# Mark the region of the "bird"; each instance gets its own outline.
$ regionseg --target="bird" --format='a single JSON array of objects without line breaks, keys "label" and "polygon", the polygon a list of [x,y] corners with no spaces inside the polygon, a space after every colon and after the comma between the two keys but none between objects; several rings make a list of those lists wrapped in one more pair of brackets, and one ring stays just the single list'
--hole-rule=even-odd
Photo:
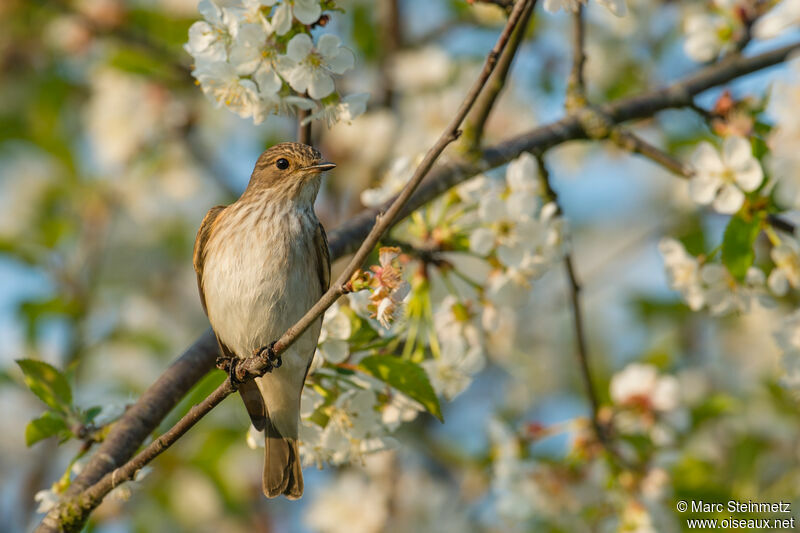
[{"label": "bird", "polygon": [[195,240],[193,259],[201,303],[215,334],[222,355],[235,361],[266,352],[273,365],[264,376],[237,384],[253,426],[265,435],[265,457],[262,481],[263,493],[270,499],[284,494],[289,499],[299,499],[303,493],[303,480],[298,445],[300,399],[305,379],[315,352],[322,322],[321,317],[277,358],[270,347],[291,326],[305,314],[330,286],[330,257],[326,234],[314,211],[314,203],[320,188],[322,175],[337,166],[323,159],[319,151],[306,144],[287,142],[274,145],[260,154],[244,193],[230,205],[212,207],[203,219]]}]

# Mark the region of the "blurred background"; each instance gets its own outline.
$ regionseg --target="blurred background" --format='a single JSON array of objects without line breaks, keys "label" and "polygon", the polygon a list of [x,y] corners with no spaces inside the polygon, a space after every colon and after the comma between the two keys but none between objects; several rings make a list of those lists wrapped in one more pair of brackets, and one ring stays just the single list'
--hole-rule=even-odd
[{"label": "blurred background", "polygon": [[[445,424],[425,414],[396,430],[397,449],[372,455],[350,466],[306,468],[306,495],[298,502],[264,499],[260,485],[262,454],[246,446],[248,417],[236,400],[227,401],[154,462],[148,476],[109,497],[94,514],[87,530],[106,533],[137,531],[679,531],[683,525],[673,510],[676,499],[791,501],[800,509],[800,438],[797,400],[779,384],[779,357],[772,333],[793,302],[720,319],[690,311],[668,287],[657,243],[666,235],[685,237],[699,249],[719,241],[726,218],[696,211],[688,198],[685,181],[606,142],[570,142],[546,153],[546,162],[572,232],[573,256],[583,289],[591,361],[602,402],[612,402],[608,382],[635,360],[679,383],[667,430],[650,420],[636,445],[647,459],[644,471],[616,471],[584,442],[589,405],[580,382],[566,281],[561,265],[536,280],[515,316],[489,335],[488,362],[463,394],[442,404]],[[14,360],[35,357],[66,371],[78,406],[102,406],[101,416],[118,416],[208,324],[198,300],[191,255],[195,233],[209,206],[233,201],[244,189],[258,154],[273,143],[296,139],[296,120],[272,116],[258,126],[210,103],[194,83],[191,58],[183,49],[190,25],[199,18],[195,0],[4,0],[0,5],[0,339],[0,530],[25,531],[40,521],[35,496],[65,475],[83,443],[48,439],[26,447],[25,427],[44,407],[25,386]],[[324,30],[338,34],[356,56],[356,67],[336,83],[347,92],[370,92],[367,112],[349,124],[313,125],[312,142],[339,167],[325,180],[316,211],[329,229],[363,209],[359,193],[381,184],[397,157],[416,158],[432,144],[453,114],[505,22],[505,11],[496,5],[460,0],[344,0]],[[591,1],[587,7],[587,84],[592,102],[621,98],[667,83],[701,67],[685,54],[684,19],[690,11],[706,9],[707,2],[627,0],[628,16],[618,17]],[[536,7],[506,87],[488,123],[485,142],[488,146],[563,116],[571,57],[568,15]],[[711,132],[697,112],[668,111],[637,125],[637,132],[682,159]],[[745,77],[726,87],[737,100],[751,95],[763,102],[771,83],[790,76],[781,65]],[[224,379],[217,370],[203,380],[158,429],[158,434]],[[774,41],[750,44],[748,55],[798,39],[794,29]],[[723,88],[704,93],[697,104],[712,109]],[[459,156],[455,145],[443,157]]]}]

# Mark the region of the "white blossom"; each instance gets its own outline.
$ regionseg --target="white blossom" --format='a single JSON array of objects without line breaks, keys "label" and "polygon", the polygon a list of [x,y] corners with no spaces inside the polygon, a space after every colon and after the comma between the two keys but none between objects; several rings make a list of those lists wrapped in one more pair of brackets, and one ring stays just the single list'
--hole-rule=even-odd
[{"label": "white blossom", "polygon": [[680,400],[678,380],[674,376],[666,375],[660,375],[656,367],[647,364],[633,363],[613,376],[610,383],[610,393],[612,401],[616,404],[624,406],[629,405],[643,406],[658,411],[672,411],[678,407]]},{"label": "white blossom", "polygon": [[782,363],[784,374],[782,381],[785,386],[796,391],[800,391],[800,311],[796,311],[783,318],[780,328],[774,335],[777,345],[783,351],[782,359]]},{"label": "white blossom", "polygon": [[320,109],[307,117],[303,120],[303,124],[316,120],[322,121],[329,127],[338,122],[351,122],[366,111],[367,100],[369,99],[369,93],[357,93],[345,97],[338,101],[323,105]]},{"label": "white blossom", "polygon": [[768,162],[772,178],[776,181],[775,190],[776,201],[781,206],[792,209],[800,209],[800,150],[796,150],[800,142],[800,121],[795,120],[795,114],[800,104],[800,60],[796,59],[790,62],[789,76],[774,83],[770,94],[768,112],[775,125],[768,139],[770,150]]},{"label": "white blossom", "polygon": [[226,62],[219,61],[198,66],[193,73],[208,98],[218,106],[224,105],[229,109],[244,118],[252,116],[257,124],[264,120],[264,108],[259,97],[259,89],[255,82],[249,79],[240,78],[233,66]]},{"label": "white blossom", "polygon": [[349,317],[342,310],[338,303],[334,303],[325,313],[318,342],[318,349],[319,355],[323,357],[325,361],[335,364],[341,363],[345,361],[349,355],[349,344],[347,340],[351,334],[351,325]]},{"label": "white blossom", "polygon": [[406,157],[400,157],[393,160],[388,170],[384,175],[378,187],[365,189],[361,193],[360,198],[363,205],[367,207],[376,207],[381,205],[399,193],[413,175],[414,165],[412,158]]},{"label": "white blossom", "polygon": [[320,37],[315,48],[310,35],[301,33],[294,36],[289,42],[287,48],[287,55],[279,58],[277,65],[278,70],[294,90],[302,94],[307,91],[310,97],[314,99],[321,99],[331,94],[335,90],[331,74],[341,74],[354,66],[354,56],[351,51],[341,46],[340,38],[332,34],[325,34]]},{"label": "white blossom", "polygon": [[695,172],[689,183],[689,192],[692,199],[702,205],[712,204],[715,210],[721,213],[732,214],[740,209],[745,199],[745,193],[754,191],[761,185],[764,175],[758,160],[753,156],[751,145],[745,138],[732,136],[725,139],[721,155],[709,142],[702,142],[693,155],[692,162]]},{"label": "white blossom", "polygon": [[797,289],[800,285],[800,255],[797,242],[790,238],[786,237],[781,243],[771,249],[770,255],[775,265],[769,276],[767,281],[769,289],[778,296],[782,296],[786,294],[790,288]]},{"label": "white blossom", "polygon": [[721,36],[727,26],[725,19],[715,14],[702,12],[690,14],[687,18],[684,27],[687,37],[684,46],[684,50],[689,57],[695,61],[703,63],[715,59],[724,47],[726,43]]},{"label": "white blossom", "polygon": [[753,27],[753,35],[759,39],[770,39],[776,37],[788,29],[800,23],[800,0],[784,0],[779,3],[765,15],[759,18],[755,23]]},{"label": "white blossom", "polygon": [[276,9],[271,20],[271,23],[277,35],[281,36],[287,33],[291,29],[293,17],[303,24],[308,25],[315,23],[320,18],[321,12],[321,6],[319,0],[283,0]]},{"label": "white blossom", "polygon": [[732,312],[749,312],[754,296],[765,305],[769,305],[769,301],[761,298],[766,279],[763,271],[755,267],[750,267],[747,271],[743,283],[738,283],[724,266],[716,263],[708,263],[702,266],[700,273],[704,288],[704,293],[706,304],[713,315],[722,315]]},{"label": "white blossom", "polygon": [[409,422],[415,419],[424,409],[421,405],[404,394],[392,390],[389,402],[385,405],[381,411],[381,421],[389,431],[394,431],[403,423]]},{"label": "white blossom", "polygon": [[431,383],[436,391],[450,401],[465,390],[473,380],[473,376],[485,366],[485,359],[482,332],[475,322],[474,317],[470,317],[465,307],[452,296],[447,296],[443,300],[434,317],[434,326],[441,350],[439,357],[427,360],[422,363],[429,376]]},{"label": "white blossom", "polygon": [[377,399],[374,391],[369,389],[350,388],[340,394],[333,405],[324,408],[329,420],[323,429],[315,423],[303,421],[300,428],[301,454],[304,464],[320,464],[327,462],[338,464],[360,460],[364,454],[392,447],[394,443],[386,437],[386,430],[381,423],[380,415],[377,409]]},{"label": "white blossom", "polygon": [[333,484],[326,488],[312,501],[304,515],[307,526],[321,533],[376,533],[384,531],[389,514],[387,496],[381,488],[371,483],[356,471],[348,471],[338,476]]},{"label": "white blossom", "polygon": [[535,162],[531,154],[524,154],[509,164],[506,175],[507,188],[491,187],[484,191],[479,201],[477,212],[481,226],[472,232],[469,239],[470,250],[477,255],[484,256],[494,252],[502,265],[517,272],[524,278],[538,278],[563,255],[565,226],[563,219],[557,214],[557,206],[553,203],[543,203],[540,194],[541,187]]},{"label": "white blossom", "polygon": [[692,310],[696,311],[703,307],[705,300],[701,284],[699,263],[696,258],[688,254],[680,242],[671,238],[663,238],[659,244],[659,249],[664,259],[669,284],[672,289],[679,291],[684,299]]},{"label": "white blossom", "polygon": [[186,51],[194,57],[196,61],[213,62],[225,61],[227,57],[227,47],[232,39],[231,32],[235,22],[228,13],[223,10],[212,0],[201,0],[198,5],[198,10],[205,20],[193,23],[189,31],[189,41],[185,46]]}]

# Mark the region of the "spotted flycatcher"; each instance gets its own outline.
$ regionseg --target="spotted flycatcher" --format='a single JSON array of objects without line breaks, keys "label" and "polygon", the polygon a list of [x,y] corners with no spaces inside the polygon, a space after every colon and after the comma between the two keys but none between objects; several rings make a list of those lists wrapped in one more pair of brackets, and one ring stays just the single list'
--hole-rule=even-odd
[{"label": "spotted flycatcher", "polygon": [[230,205],[213,207],[204,218],[196,238],[193,257],[201,300],[224,356],[242,359],[265,351],[275,366],[270,372],[238,387],[255,429],[265,432],[265,461],[263,473],[263,491],[268,498],[284,494],[291,500],[303,496],[303,480],[297,442],[301,391],[316,348],[321,326],[321,317],[310,327],[279,357],[275,357],[269,346],[306,313],[328,288],[330,279],[330,258],[325,232],[315,214],[313,205],[320,187],[321,173],[334,168],[334,164],[324,161],[317,150],[304,144],[280,143],[263,152],[257,162],[246,189],[239,199]]}]

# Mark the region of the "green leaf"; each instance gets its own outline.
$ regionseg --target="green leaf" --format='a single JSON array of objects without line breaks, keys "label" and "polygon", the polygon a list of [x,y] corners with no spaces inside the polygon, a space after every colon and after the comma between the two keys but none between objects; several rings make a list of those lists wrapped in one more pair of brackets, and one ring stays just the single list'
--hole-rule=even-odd
[{"label": "green leaf", "polygon": [[47,405],[55,410],[67,413],[71,411],[72,395],[70,386],[65,376],[56,368],[46,362],[30,359],[16,360],[24,375],[24,381],[31,391]]},{"label": "green leaf", "polygon": [[25,437],[26,445],[30,446],[41,440],[57,435],[63,432],[68,431],[68,427],[64,418],[59,414],[47,411],[38,418],[30,421],[27,425],[25,431]]},{"label": "green leaf", "polygon": [[438,399],[423,368],[413,362],[389,355],[375,355],[364,358],[358,365],[361,370],[386,383],[420,403],[433,415],[443,422],[443,418]]},{"label": "green leaf", "polygon": [[102,406],[94,406],[81,413],[81,417],[83,421],[86,425],[93,423],[95,418],[102,410]]},{"label": "green leaf", "polygon": [[722,246],[722,261],[732,275],[739,281],[744,280],[748,269],[752,266],[755,257],[754,250],[754,244],[761,227],[762,219],[761,215],[753,216],[749,221],[740,215],[732,217],[725,231]]}]

